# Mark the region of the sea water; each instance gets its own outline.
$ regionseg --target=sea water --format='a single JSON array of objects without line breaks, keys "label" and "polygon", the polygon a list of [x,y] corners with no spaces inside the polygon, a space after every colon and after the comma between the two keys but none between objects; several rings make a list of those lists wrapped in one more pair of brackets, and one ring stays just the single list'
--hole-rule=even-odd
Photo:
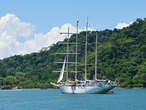
[{"label": "sea water", "polygon": [[57,89],[50,89],[46,90],[0,90],[0,110],[146,110],[146,89],[114,89],[114,93],[112,94],[63,94]]}]

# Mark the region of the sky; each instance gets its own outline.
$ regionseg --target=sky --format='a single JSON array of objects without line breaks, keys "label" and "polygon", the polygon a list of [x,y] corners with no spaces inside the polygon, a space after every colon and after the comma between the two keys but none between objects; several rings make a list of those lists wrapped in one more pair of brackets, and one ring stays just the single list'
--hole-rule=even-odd
[{"label": "sky", "polygon": [[75,23],[78,18],[79,20],[80,31],[81,29],[82,31],[85,26],[87,16],[89,20],[89,27],[93,29],[103,30],[104,29],[112,29],[116,28],[121,29],[124,27],[128,26],[134,21],[138,18],[145,18],[146,5],[146,0],[1,0],[0,3],[0,59],[2,59],[10,56],[17,55],[21,54],[22,55],[34,52],[38,52],[41,48],[49,46],[59,41],[64,40],[65,36],[59,34],[62,30],[63,32],[67,31],[68,26],[71,32],[75,32]]}]

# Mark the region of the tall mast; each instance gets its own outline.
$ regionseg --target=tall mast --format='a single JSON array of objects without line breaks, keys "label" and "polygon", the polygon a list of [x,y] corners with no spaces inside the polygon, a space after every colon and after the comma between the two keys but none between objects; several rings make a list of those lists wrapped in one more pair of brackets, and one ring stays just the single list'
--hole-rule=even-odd
[{"label": "tall mast", "polygon": [[77,47],[78,49],[78,43],[77,45],[78,39],[78,26],[79,20],[77,20],[77,24],[76,37],[76,50],[75,54],[76,52],[75,61],[75,80],[77,80],[77,64],[78,60],[77,55],[78,51]]},{"label": "tall mast", "polygon": [[87,37],[88,31],[88,18],[87,18],[86,31],[86,35],[85,48],[85,78],[83,79],[87,80],[87,43],[88,45],[87,39],[88,35]]},{"label": "tall mast", "polygon": [[69,30],[69,26],[68,28],[67,36],[67,40],[66,47],[67,45],[66,49],[67,47],[66,52],[66,80],[68,80],[68,63],[69,53],[68,55],[69,51],[69,33],[70,35]]},{"label": "tall mast", "polygon": [[[75,34],[74,33],[70,33],[69,29],[69,28],[68,26],[68,31],[66,32],[62,32],[59,34],[66,34],[67,36],[67,42],[65,43],[66,45],[66,53],[55,53],[57,54],[61,54],[66,55],[66,80],[68,80],[69,67],[69,63],[73,63],[71,62],[69,62],[69,54],[77,54],[75,53],[69,53],[69,40],[70,34],[73,35],[71,34]],[[58,63],[65,63],[63,62],[55,62]],[[57,70],[57,72],[58,72],[58,71]]]},{"label": "tall mast", "polygon": [[96,47],[95,50],[96,48],[95,53],[95,81],[97,78],[97,42],[98,38],[97,31],[96,32],[96,44],[95,42]]}]

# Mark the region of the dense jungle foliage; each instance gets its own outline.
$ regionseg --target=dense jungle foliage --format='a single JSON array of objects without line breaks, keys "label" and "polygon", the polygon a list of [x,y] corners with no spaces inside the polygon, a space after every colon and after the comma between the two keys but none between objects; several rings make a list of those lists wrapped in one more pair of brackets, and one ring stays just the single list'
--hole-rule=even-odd
[{"label": "dense jungle foliage", "polygon": [[[98,50],[97,76],[98,78],[114,80],[115,79],[119,79],[121,87],[146,87],[146,18],[144,19],[138,19],[129,26],[120,30],[116,29],[112,30],[107,29],[102,31],[97,31],[98,35],[98,47],[97,52]],[[22,88],[51,88],[50,82],[56,82],[59,75],[59,73],[53,71],[55,70],[57,71],[61,69],[62,64],[56,64],[55,62],[63,61],[65,56],[56,54],[57,53],[64,53],[66,49],[65,42],[68,40],[66,39],[63,41],[53,45],[48,49],[44,49],[40,50],[40,52],[28,54],[23,56],[19,55],[14,56],[0,60],[0,88],[5,88],[7,89],[15,87]],[[93,79],[94,75],[95,51],[95,37],[97,32],[93,31],[88,33],[88,73],[88,79]],[[80,32],[78,39],[78,52],[80,53],[78,57],[79,67],[78,65],[78,70],[81,71],[78,76],[78,79],[83,79],[84,71],[84,65],[85,38],[86,32]],[[70,45],[69,50],[74,53],[75,50],[75,45]],[[75,36],[77,35],[72,35],[69,40],[71,42],[75,42]],[[75,59],[74,55],[70,55],[69,61],[73,62]],[[69,73],[69,78],[73,80],[74,78],[74,73]],[[74,65],[70,64],[69,69],[74,71]]]}]

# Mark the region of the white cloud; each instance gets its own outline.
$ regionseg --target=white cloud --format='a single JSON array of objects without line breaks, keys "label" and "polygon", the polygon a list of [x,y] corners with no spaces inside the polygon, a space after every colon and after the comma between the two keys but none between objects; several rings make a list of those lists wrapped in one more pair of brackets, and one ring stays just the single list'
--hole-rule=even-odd
[{"label": "white cloud", "polygon": [[122,29],[131,25],[133,22],[129,22],[131,23],[121,23],[117,24],[115,28],[118,29]]},{"label": "white cloud", "polygon": [[[35,26],[30,23],[22,21],[18,17],[13,14],[6,14],[6,15],[0,18],[0,59],[15,55],[22,54],[22,55],[27,54],[32,52],[36,52],[40,50],[44,47],[47,47],[59,41],[63,41],[65,39],[66,35],[61,35],[58,33],[63,32],[67,32],[69,26],[70,29],[70,32],[76,32],[76,28],[72,25],[68,23],[69,24],[65,24],[60,27],[54,27],[49,31],[46,33],[36,33],[35,28]],[[117,30],[118,29],[121,29],[125,27],[127,27],[133,23],[131,22],[129,23],[120,23],[116,25]],[[90,32],[91,31],[96,30],[94,29],[89,27]],[[85,29],[81,29],[80,27],[79,31],[85,31]]]},{"label": "white cloud", "polygon": [[0,18],[0,59],[8,57],[13,55],[20,54],[25,54],[39,51],[41,48],[50,46],[51,45],[59,41],[63,41],[66,36],[65,35],[61,35],[58,33],[62,32],[66,32],[69,26],[70,29],[70,32],[75,32],[76,30],[74,26],[70,24],[65,24],[60,27],[56,27],[52,28],[49,32],[45,33],[36,33],[35,30],[35,26],[29,23],[21,21],[18,17],[13,14],[8,14]]},{"label": "white cloud", "polygon": [[42,49],[43,47],[47,47],[58,42],[59,41],[63,41],[66,37],[66,35],[60,35],[60,32],[66,32],[69,26],[70,30],[70,32],[75,32],[75,27],[74,27],[70,24],[65,24],[63,25],[59,28],[60,27],[55,27],[53,28],[48,32],[44,34],[42,33],[35,33],[33,39],[25,41],[24,43],[20,44],[19,50],[18,54],[24,54],[38,51]]},{"label": "white cloud", "polygon": [[6,33],[10,35],[9,37],[14,37],[12,38],[17,37],[28,37],[32,35],[35,29],[35,28],[32,24],[24,22],[22,22],[19,18],[12,14],[8,14],[0,18],[0,33]]}]

